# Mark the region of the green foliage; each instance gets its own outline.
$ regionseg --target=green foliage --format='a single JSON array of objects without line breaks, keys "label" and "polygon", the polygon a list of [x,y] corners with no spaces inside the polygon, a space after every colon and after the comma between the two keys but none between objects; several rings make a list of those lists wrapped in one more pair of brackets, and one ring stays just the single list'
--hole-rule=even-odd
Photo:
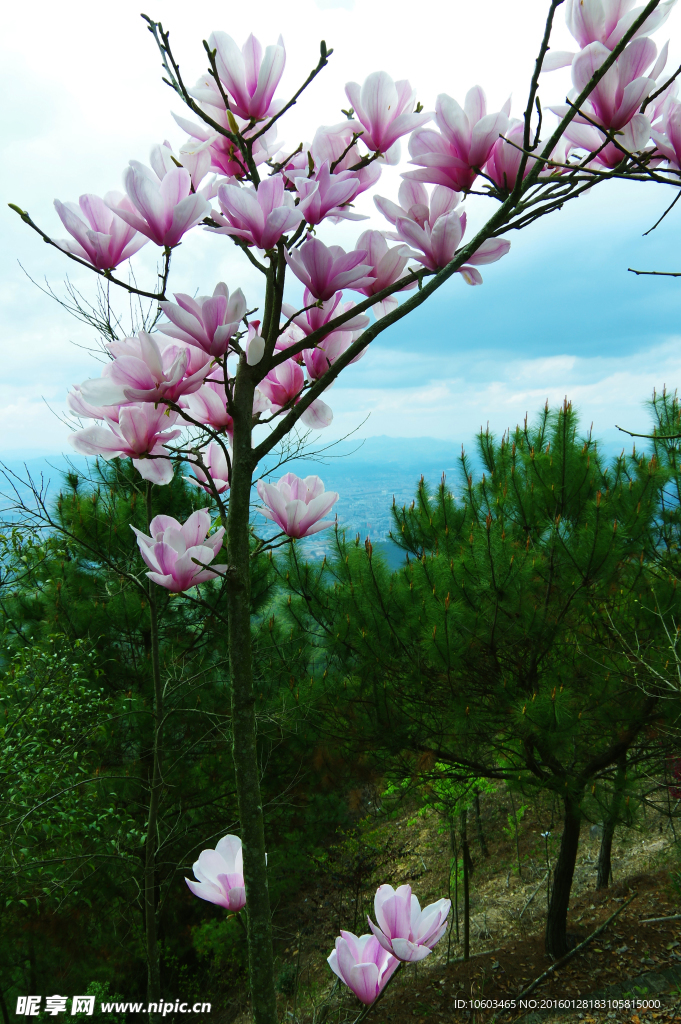
[{"label": "green foliage", "polygon": [[507,816],[508,826],[502,826],[502,831],[510,838],[515,839],[519,825],[523,818],[529,805],[523,804],[516,809],[515,812],[508,812]]},{"label": "green foliage", "polygon": [[62,637],[50,637],[44,650],[33,645],[16,653],[0,680],[0,857],[2,868],[2,889],[6,903],[46,897],[60,902],[67,892],[72,899],[82,893],[83,880],[93,872],[92,853],[119,855],[121,839],[139,843],[139,834],[132,819],[109,798],[110,784],[98,768],[114,705],[96,685],[100,675],[94,653],[83,640],[71,644]]},{"label": "green foliage", "polygon": [[[406,568],[391,574],[382,559],[337,533],[334,556],[323,567],[299,565],[292,556],[287,567],[293,620],[307,628],[315,640],[328,677],[326,714],[335,716],[347,750],[371,750],[374,769],[425,780],[433,763],[447,763],[450,776],[468,785],[473,777],[501,778],[525,788],[548,787],[559,797],[580,800],[588,779],[609,777],[621,746],[636,744],[660,713],[657,699],[632,684],[632,668],[611,625],[653,649],[661,628],[649,606],[654,567],[657,602],[667,610],[678,607],[672,577],[660,574],[657,531],[673,468],[634,453],[605,463],[592,436],[580,437],[573,408],[567,405],[553,412],[546,408],[534,427],[527,424],[499,440],[487,431],[478,437],[478,453],[485,471],[476,483],[467,456],[461,459],[461,488],[455,497],[444,480],[434,494],[422,479],[411,507],[393,508],[394,538],[408,556]],[[639,744],[637,757],[660,757],[652,745]]]},{"label": "green foliage", "polygon": [[[0,623],[6,641],[0,679],[0,726],[6,738],[0,757],[0,836],[3,841],[3,903],[10,899],[1,931],[18,936],[12,947],[0,945],[0,958],[8,967],[5,994],[53,987],[61,969],[56,951],[70,944],[68,990],[82,992],[91,981],[125,991],[125,999],[146,998],[142,890],[153,736],[149,598],[143,565],[130,524],[147,531],[146,489],[127,461],[94,464],[87,475],[70,474],[53,507],[26,514],[26,524],[6,529],[0,539],[3,566]],[[199,852],[238,827],[231,751],[230,686],[223,586],[218,582],[201,587],[201,603],[156,588],[165,715],[161,751],[163,787],[159,811],[157,872],[163,983],[185,993],[198,986],[203,997],[233,1000],[244,977],[245,955],[240,928],[233,922],[223,931],[225,912],[193,897],[183,882]],[[309,853],[349,815],[343,793],[322,780],[314,761],[316,736],[306,711],[315,694],[305,638],[288,622],[273,559],[255,552],[252,561],[252,625],[263,798],[266,806],[272,896],[283,904],[309,870]],[[151,515],[162,513],[183,520],[207,498],[177,477],[171,486],[153,489]]]},{"label": "green foliage", "polygon": [[[103,982],[93,981],[88,984],[84,992],[79,994],[96,996],[95,1003],[97,1019],[103,1021],[107,1024],[124,1024],[126,1018],[125,1014],[113,1012],[102,1013],[100,1007],[101,1002],[114,1003],[121,1003],[127,1001],[126,997],[118,993],[111,995],[109,982]],[[85,1024],[89,1021],[89,1016],[85,1013],[78,1013],[70,1015],[70,1019]],[[49,1020],[54,1018],[43,1015],[44,1019]]]},{"label": "green foliage", "polygon": [[240,984],[246,981],[248,973],[247,953],[245,932],[236,922],[233,915],[205,920],[192,928],[192,945],[198,956],[199,962],[203,962],[214,977],[219,978],[219,991],[225,993],[238,988]]}]

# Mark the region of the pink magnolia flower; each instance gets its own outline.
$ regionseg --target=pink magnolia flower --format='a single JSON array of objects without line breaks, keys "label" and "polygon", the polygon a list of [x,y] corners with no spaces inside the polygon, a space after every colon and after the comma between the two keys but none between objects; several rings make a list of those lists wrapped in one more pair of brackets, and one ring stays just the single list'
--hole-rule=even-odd
[{"label": "pink magnolia flower", "polygon": [[[288,319],[292,319],[292,324],[301,331],[303,336],[307,336],[324,326],[335,318],[353,309],[355,304],[352,300],[341,304],[343,293],[339,291],[330,296],[318,305],[312,305],[315,297],[309,290],[305,289],[303,301],[304,307],[312,306],[304,312],[296,313],[295,307],[285,302],[282,306],[282,313]],[[355,334],[368,326],[370,318],[364,314],[357,314],[345,323],[340,330],[344,332],[349,331],[353,332],[353,340]]]},{"label": "pink magnolia flower", "polygon": [[259,332],[260,321],[251,321],[248,325],[248,333],[244,346],[246,353],[248,365],[256,365],[262,360],[265,350],[265,341]]},{"label": "pink magnolia flower", "polygon": [[191,176],[185,168],[172,167],[161,180],[146,166],[133,159],[124,173],[125,188],[134,209],[125,204],[110,203],[110,208],[128,224],[160,246],[173,247],[179,243],[184,234],[204,218],[211,215],[210,203],[199,193],[191,194]]},{"label": "pink magnolia flower", "polygon": [[285,254],[289,266],[294,274],[306,287],[315,298],[325,300],[331,298],[337,291],[346,287],[353,288],[360,288],[370,284],[373,278],[373,271],[369,264],[363,262],[367,255],[366,250],[357,250],[347,253],[339,246],[327,246],[317,238],[309,237],[301,247]]},{"label": "pink magnolia flower", "polygon": [[426,112],[414,113],[415,93],[406,79],[395,83],[385,71],[379,71],[369,75],[362,86],[354,82],[347,83],[345,91],[363,131],[361,140],[371,152],[386,153],[400,138],[426,123],[432,116]]},{"label": "pink magnolia flower", "polygon": [[[657,53],[655,42],[644,37],[631,42],[591,93],[587,102],[593,113],[593,119],[609,129],[622,129],[633,117],[648,94],[655,89],[656,80],[646,76],[645,72],[654,63]],[[579,53],[572,66],[572,77],[575,90],[580,93],[603,63],[610,56],[610,52],[602,43],[594,42]]]},{"label": "pink magnolia flower", "polygon": [[432,129],[419,129],[410,137],[409,148],[413,164],[420,165],[418,170],[406,172],[404,178],[444,185],[455,191],[470,189],[478,173],[487,161],[497,139],[507,131],[510,108],[510,99],[499,112],[487,114],[485,93],[480,87],[475,87],[467,93],[463,110],[453,98],[441,93],[436,100],[435,120],[440,133]]},{"label": "pink magnolia flower", "polygon": [[[305,334],[300,327],[292,322],[289,326],[282,330],[275,343],[275,353],[282,352],[298,344],[304,339]],[[291,357],[298,363],[302,363],[304,358],[301,350]]]},{"label": "pink magnolia flower", "polygon": [[[592,152],[601,149],[605,140],[603,134],[589,122],[593,120],[607,129],[617,131],[619,145],[630,152],[635,152],[645,147],[650,138],[651,127],[648,118],[639,111],[643,102],[657,86],[655,78],[646,76],[645,72],[655,60],[657,51],[654,41],[641,36],[628,45],[622,54],[595,87],[582,109],[589,120],[578,113],[565,131],[565,136],[574,146]],[[611,53],[606,46],[599,42],[590,43],[577,55],[572,64],[572,77],[574,89],[569,98],[573,101]],[[612,168],[624,158],[624,153],[612,142],[598,153],[597,162]],[[561,118],[570,108],[567,104],[549,108]]]},{"label": "pink magnolia flower", "polygon": [[187,481],[203,489],[207,494],[212,495],[213,491],[210,485],[211,480],[218,494],[224,493],[230,486],[230,470],[226,455],[221,446],[212,440],[207,449],[202,455],[203,469],[199,464],[196,456],[191,459],[191,470],[195,479],[184,477]]},{"label": "pink magnolia flower", "polygon": [[[312,380],[317,380],[322,377],[343,353],[348,349],[355,339],[353,332],[345,331],[336,331],[325,337],[312,348],[305,349],[303,353],[304,361],[308,376]],[[351,362],[355,362],[364,355],[364,350]]]},{"label": "pink magnolia flower", "polygon": [[657,150],[675,167],[681,167],[681,101],[673,99],[665,105],[660,123],[656,124],[651,133],[652,138],[656,145]]},{"label": "pink magnolia flower", "polygon": [[158,329],[164,334],[180,340],[192,346],[198,347],[212,357],[221,357],[229,348],[231,340],[237,332],[241,321],[247,310],[247,304],[241,289],[237,289],[230,298],[229,290],[225,284],[221,282],[216,285],[212,296],[199,296],[195,299],[188,295],[180,293],[174,294],[178,304],[167,301],[158,303],[172,323],[159,325]]},{"label": "pink magnolia flower", "polygon": [[297,176],[293,179],[300,202],[297,208],[303,215],[307,223],[312,226],[317,224],[327,217],[335,219],[349,219],[354,220],[367,219],[362,215],[347,210],[346,205],[358,194],[360,183],[357,174],[349,170],[331,173],[329,167],[329,162],[325,161],[313,177]]},{"label": "pink magnolia flower", "polygon": [[246,895],[243,874],[243,858],[241,841],[237,836],[227,835],[220,840],[215,849],[202,851],[193,866],[193,872],[197,881],[185,878],[188,888],[198,897],[214,904],[221,906],[234,913],[238,913],[246,905]]},{"label": "pink magnolia flower", "polygon": [[134,213],[131,202],[119,192],[108,192],[103,200],[96,195],[86,194],[81,196],[78,204],[55,200],[54,205],[64,226],[74,239],[57,241],[59,247],[87,261],[99,270],[111,270],[132,256],[147,242],[147,238],[138,232],[109,208],[113,205],[123,206]]},{"label": "pink magnolia flower", "polygon": [[212,230],[241,238],[248,244],[264,250],[271,249],[285,233],[295,228],[303,218],[302,212],[294,206],[294,196],[285,190],[284,178],[280,173],[263,180],[256,189],[229,184],[219,186],[218,195],[222,215],[214,213],[213,219],[222,226]]},{"label": "pink magnolia flower", "polygon": [[115,358],[106,366],[101,377],[84,382],[80,387],[80,393],[85,401],[97,406],[138,402],[176,401],[180,396],[198,390],[210,369],[210,358],[198,349],[177,345],[167,345],[162,351],[153,336],[141,330],[137,337],[118,342],[109,343],[107,347]]},{"label": "pink magnolia flower", "polygon": [[235,114],[247,120],[261,120],[275,113],[278,105],[272,105],[273,96],[283,73],[286,57],[283,39],[279,37],[278,44],[268,46],[263,57],[261,43],[251,34],[240,51],[233,38],[224,32],[213,32],[209,38],[209,47],[216,50],[216,64],[219,76],[232,101],[230,107]]},{"label": "pink magnolia flower", "polygon": [[[292,181],[298,175],[306,175],[309,170],[310,159],[317,172],[326,161],[330,166],[334,165],[334,175],[351,169],[363,159],[357,143],[352,144],[353,135],[361,129],[361,125],[354,121],[345,120],[335,126],[321,126],[317,129],[312,144],[304,146],[302,152],[297,154],[288,161],[284,170],[288,179]],[[381,174],[383,159],[379,160],[352,172],[355,176],[358,184],[357,195],[376,184]],[[345,219],[354,219],[356,215],[350,218],[345,213]]]},{"label": "pink magnolia flower", "polygon": [[[457,210],[460,194],[444,186],[435,186],[427,206],[420,202],[414,203],[410,209],[415,217],[396,217],[396,232],[394,236],[415,247],[405,251],[428,269],[434,271],[444,268],[454,257],[464,235],[466,224],[465,212]],[[489,239],[483,243],[472,257],[458,271],[470,285],[482,284],[482,278],[474,266],[494,262],[507,253],[511,243],[504,239]],[[424,198],[419,192],[413,198]],[[423,216],[424,207],[427,211],[427,217]]]},{"label": "pink magnolia flower", "polygon": [[[499,138],[493,147],[485,169],[487,174],[501,191],[511,191],[516,184],[520,163],[523,157],[524,123],[513,119],[503,138]],[[560,163],[565,163],[565,142],[557,144],[552,156]],[[544,165],[539,173],[541,177],[561,173],[560,169]],[[523,179],[533,170],[536,161],[530,156],[523,173]],[[543,147],[540,141],[536,152],[541,153]]]},{"label": "pink magnolia flower", "polygon": [[[203,124],[199,125],[173,113],[174,120],[192,138],[180,148],[181,162],[193,174],[191,163],[184,159],[185,153],[198,155],[205,150],[209,154],[211,170],[239,180],[249,172],[240,148],[227,137]],[[200,80],[196,87],[188,90],[193,97],[201,102],[202,106],[211,108],[209,112],[215,121],[226,129],[232,131],[221,97],[213,78],[207,77]],[[278,147],[276,142],[277,130],[276,124],[251,144],[253,160],[257,167],[275,155]],[[246,138],[256,133],[259,128],[248,129],[248,121],[235,117],[240,132]]]},{"label": "pink magnolia flower", "polygon": [[[205,425],[218,432],[224,431],[231,440],[233,436],[233,420],[228,411],[227,395],[222,368],[213,365],[208,376],[198,390],[181,398],[179,404],[192,420]],[[269,402],[260,390],[256,387],[253,404],[253,418],[256,423],[259,415],[269,407]]]},{"label": "pink magnolia flower", "polygon": [[82,397],[81,385],[73,385],[67,396],[67,404],[73,413],[78,417],[82,419],[88,419],[107,420],[117,423],[118,421],[121,407],[118,403],[107,406],[95,406],[88,402]]},{"label": "pink magnolia flower", "polygon": [[[384,234],[376,229],[362,232],[357,242],[358,246],[367,250],[367,261],[374,269],[375,277],[371,284],[358,290],[367,296],[371,296],[388,287],[405,275],[405,270],[409,257],[409,251],[406,246],[400,245],[389,248]],[[371,309],[378,319],[398,306],[398,299],[392,295],[375,304]],[[416,282],[412,282],[400,290],[405,291],[415,287]]]},{"label": "pink magnolia flower", "polygon": [[378,927],[368,918],[370,929],[382,947],[401,961],[412,962],[424,959],[446,931],[446,919],[451,908],[451,900],[441,899],[421,910],[417,897],[413,895],[409,885],[402,885],[396,890],[389,884],[379,886],[376,893],[374,907]]},{"label": "pink magnolia flower", "polygon": [[[352,301],[341,303],[343,293],[339,291],[327,300],[304,311],[296,313],[296,308],[284,302],[281,313],[293,322],[277,340],[275,349],[284,350],[299,342],[337,317],[352,310],[356,304]],[[306,349],[292,357],[299,362],[304,362],[310,379],[319,379],[335,361],[359,336],[369,323],[369,317],[363,314],[358,314],[350,319],[338,330],[330,332],[314,347]],[[305,288],[303,306],[311,306],[315,297]],[[366,353],[363,351],[351,361],[357,362]]]},{"label": "pink magnolia flower", "polygon": [[[179,154],[175,154],[170,143],[166,140],[163,144],[152,147],[150,158],[150,165],[160,181],[179,164],[186,168],[190,175],[193,189],[198,192],[202,180],[209,171],[211,166],[211,156],[206,142],[195,145],[183,146]],[[204,187],[201,192],[205,198],[209,198]]]},{"label": "pink magnolia flower", "polygon": [[181,524],[171,516],[157,515],[150,523],[150,537],[131,525],[136,536],[141,556],[151,571],[145,574],[152,581],[174,593],[182,592],[203,582],[217,578],[216,574],[225,573],[228,567],[220,564],[205,569],[221,549],[224,528],[219,529],[209,537],[210,514],[204,509],[192,513],[185,523]]},{"label": "pink magnolia flower", "polygon": [[225,431],[231,439],[233,433],[233,420],[227,409],[227,396],[222,368],[213,366],[199,389],[188,395],[182,396],[179,403],[192,419],[217,431]]},{"label": "pink magnolia flower", "polygon": [[[67,440],[77,452],[86,455],[99,455],[107,461],[117,457],[129,457],[143,478],[158,484],[169,484],[173,477],[173,467],[166,455],[163,445],[180,435],[181,429],[172,429],[179,415],[161,406],[155,407],[148,403],[121,407],[116,419],[106,419],[108,426],[93,425],[70,434]],[[144,458],[144,456],[158,456],[155,458]]]},{"label": "pink magnolia flower", "polygon": [[[398,205],[380,196],[374,196],[374,202],[376,206],[389,222],[396,226],[398,219],[410,219],[422,227],[429,218],[429,198],[426,188],[422,183],[406,179],[400,185],[398,193]],[[456,200],[452,200],[452,208],[460,201],[461,197],[460,193],[456,193]],[[391,234],[386,237],[395,238],[398,237]]]},{"label": "pink magnolia flower", "polygon": [[365,1005],[370,1005],[384,989],[390,978],[398,966],[399,961],[382,947],[373,935],[368,934],[358,937],[346,931],[341,931],[341,935],[336,939],[335,948],[326,960],[332,970]]},{"label": "pink magnolia flower", "polygon": [[302,369],[294,360],[289,359],[273,368],[259,384],[259,389],[270,402],[275,410],[279,410],[294,402],[302,393],[305,381]]},{"label": "pink magnolia flower", "polygon": [[[625,33],[642,12],[642,6],[632,10],[637,0],[566,0],[565,15],[567,27],[582,49],[591,43],[599,42],[612,51]],[[638,30],[634,38],[649,36],[665,23],[677,0],[667,0],[652,13]],[[551,71],[571,64],[576,54],[568,51],[549,51],[544,60],[542,71]]]},{"label": "pink magnolia flower", "polygon": [[[303,392],[305,382],[302,369],[295,360],[289,359],[273,368],[257,387],[271,405],[275,414],[282,411],[291,404],[297,404]],[[318,398],[302,413],[301,420],[306,426],[315,429],[323,429],[332,423],[333,413],[329,406]]]},{"label": "pink magnolia flower", "polygon": [[258,481],[257,492],[267,508],[259,510],[265,517],[275,522],[285,534],[293,538],[301,538],[318,532],[332,524],[320,522],[339,498],[337,492],[325,492],[323,483],[318,476],[310,476],[302,479],[291,473],[287,473],[275,485],[266,483],[262,480]]}]

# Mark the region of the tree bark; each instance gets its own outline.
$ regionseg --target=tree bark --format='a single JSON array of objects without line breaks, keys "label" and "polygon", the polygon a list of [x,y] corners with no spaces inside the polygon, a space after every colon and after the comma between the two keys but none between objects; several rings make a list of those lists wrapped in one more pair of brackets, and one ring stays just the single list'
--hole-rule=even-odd
[{"label": "tree bark", "polygon": [[2,1017],[5,1024],[10,1024],[10,1019],[3,991],[0,986],[0,1009],[2,1013]]},{"label": "tree bark", "polygon": [[[160,962],[157,927],[156,854],[158,843],[158,815],[162,785],[161,759],[162,755],[163,699],[160,666],[157,605],[154,584],[150,582],[149,591],[152,676],[153,684],[153,725],[152,762],[147,829],[145,844],[144,890],[145,932],[147,967],[147,1004],[160,1002]],[[148,482],[146,493],[148,530],[152,515],[152,484]],[[160,1020],[159,1014],[150,1014],[150,1021]]]},{"label": "tree bark", "polygon": [[230,569],[227,597],[234,767],[243,853],[244,876],[247,902],[247,938],[252,1011],[256,1024],[277,1024],[270,905],[266,866],[264,824],[257,753],[255,703],[252,680],[249,528],[252,469],[251,435],[254,388],[246,361],[242,356],[237,374],[233,399],[234,438],[227,532],[227,545]]},{"label": "tree bark", "polygon": [[517,856],[518,873],[519,879],[522,879],[522,873],[519,843],[518,818],[512,792],[509,787],[508,791],[512,807],[514,832]]},{"label": "tree bark", "polygon": [[560,849],[553,876],[553,882],[547,916],[545,939],[546,952],[555,958],[563,957],[568,952],[567,933],[567,914],[579,840],[581,821],[581,799],[584,792],[566,794],[563,799],[564,807],[564,823]]},{"label": "tree bark", "polygon": [[[456,832],[452,815],[449,820],[450,846],[451,852],[454,862],[454,915],[456,938],[457,945],[459,942],[459,923],[458,900],[458,846],[456,838]],[[447,963],[449,963],[452,931],[451,921],[448,936],[448,942]],[[451,857],[450,859],[449,881],[448,890],[451,899]]]},{"label": "tree bark", "polygon": [[602,835],[598,861],[596,889],[608,888],[611,874],[611,854],[614,831],[619,819],[624,796],[624,791],[626,776],[626,752],[623,752],[618,759],[614,785],[614,791],[611,806],[604,818]]},{"label": "tree bark", "polygon": [[463,920],[463,958],[465,962],[469,959],[470,947],[470,893],[469,878],[470,856],[467,833],[467,810],[463,809],[460,815],[460,824],[462,848],[464,909]]},{"label": "tree bark", "polygon": [[478,841],[483,858],[488,858],[489,854],[482,826],[480,807],[480,791],[477,787],[474,791],[474,804],[476,823],[477,835]]}]

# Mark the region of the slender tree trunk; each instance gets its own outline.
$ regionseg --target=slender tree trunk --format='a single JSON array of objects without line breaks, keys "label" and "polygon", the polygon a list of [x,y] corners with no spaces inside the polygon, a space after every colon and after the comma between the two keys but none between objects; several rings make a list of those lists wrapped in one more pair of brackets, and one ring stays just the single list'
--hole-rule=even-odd
[{"label": "slender tree trunk", "polygon": [[4,1024],[10,1024],[10,1020],[8,1010],[4,996],[2,988],[0,986],[0,1011],[2,1012],[2,1016]]},{"label": "slender tree trunk", "polygon": [[38,985],[37,978],[37,970],[34,935],[32,930],[29,930],[29,936],[28,940],[29,950],[29,990],[30,994],[37,994]]},{"label": "slender tree trunk", "polygon": [[626,776],[626,752],[623,752],[618,759],[614,785],[614,792],[610,808],[604,818],[602,835],[598,861],[596,889],[608,888],[611,874],[611,858],[612,844],[615,828],[620,816],[623,801]]},{"label": "slender tree trunk", "polygon": [[480,807],[480,791],[477,787],[474,791],[474,805],[476,822],[477,836],[482,856],[488,858],[489,854],[482,826]]},{"label": "slender tree trunk", "polygon": [[469,879],[470,857],[467,833],[467,811],[465,808],[460,815],[460,823],[462,846],[463,872],[464,905],[463,950],[463,958],[465,962],[469,959],[470,947],[470,894]]},{"label": "slender tree trunk", "polygon": [[[458,902],[458,847],[453,817],[449,817],[450,846],[451,855],[450,859],[449,880],[448,888],[450,900],[451,898],[451,888],[452,858],[454,863],[454,901],[453,899],[456,940],[457,944],[459,943],[459,925]],[[447,962],[449,964],[452,932],[451,921],[448,933]]]},{"label": "slender tree trunk", "polygon": [[515,840],[517,856],[518,872],[519,879],[522,879],[522,874],[520,854],[519,844],[518,821],[515,804],[511,790],[508,790],[511,802],[513,814],[513,820]]},{"label": "slender tree trunk", "polygon": [[564,808],[564,823],[560,849],[553,876],[553,882],[547,916],[545,943],[546,952],[556,958],[563,956],[568,951],[567,934],[567,914],[579,840],[581,820],[581,799],[583,792],[568,794],[563,798]]},{"label": "slender tree trunk", "polygon": [[[149,594],[151,633],[151,653],[153,688],[153,720],[152,773],[150,785],[147,831],[145,843],[144,892],[146,956],[147,960],[147,1003],[160,1003],[160,963],[157,928],[156,855],[158,843],[158,816],[162,786],[162,764],[163,696],[160,667],[157,606],[154,584],[150,582]],[[152,484],[148,482],[146,493],[148,530],[152,515]],[[161,1017],[152,1013],[149,1020],[154,1021]]]},{"label": "slender tree trunk", "polygon": [[234,437],[227,534],[230,579],[227,589],[229,647],[234,765],[242,844],[247,908],[249,974],[253,1015],[256,1024],[277,1024],[270,906],[266,867],[264,825],[256,737],[255,699],[252,681],[249,523],[252,474],[251,433],[254,386],[243,356],[237,374],[233,400]]}]

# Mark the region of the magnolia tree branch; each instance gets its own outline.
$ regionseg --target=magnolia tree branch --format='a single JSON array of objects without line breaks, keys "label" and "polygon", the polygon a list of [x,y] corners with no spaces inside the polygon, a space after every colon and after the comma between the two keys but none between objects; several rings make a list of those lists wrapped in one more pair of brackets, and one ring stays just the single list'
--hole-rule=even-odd
[{"label": "magnolia tree branch", "polygon": [[163,301],[166,297],[166,289],[169,275],[171,254],[171,250],[167,248],[164,251],[164,271],[159,276],[162,282],[162,288],[160,292],[149,292],[114,278],[110,270],[104,270],[96,268],[92,264],[63,248],[37,226],[28,213],[12,202],[7,205],[21,217],[22,221],[34,230],[42,239],[47,244],[54,247],[61,253],[81,266],[132,294],[158,301]]},{"label": "magnolia tree branch", "polygon": [[582,91],[574,101],[568,113],[564,116],[544,147],[537,163],[528,176],[528,180],[536,181],[540,174],[542,165],[539,161],[547,162],[552,152],[564,134],[566,129],[580,110],[582,106],[611,67],[648,18],[659,5],[662,0],[650,0],[639,16],[632,24],[622,37],[618,44],[614,47],[609,56],[596,71]]},{"label": "magnolia tree branch", "polygon": [[[472,240],[459,251],[447,267],[437,272],[429,283],[398,307],[371,326],[338,358],[321,379],[316,382],[273,430],[268,438],[253,450],[253,466],[257,463],[295,424],[312,402],[319,398],[345,367],[371,343],[378,335],[419,306],[469,259],[484,241],[511,226],[506,216],[515,210],[521,197],[539,183],[539,175],[543,166],[547,165],[551,153],[580,108],[641,26],[659,4],[661,0],[651,0],[631,26],[603,64],[595,73],[564,116],[525,180],[519,175],[515,189]],[[378,301],[403,289],[409,281],[405,278],[374,296],[355,306],[351,311],[336,318],[273,360],[271,365],[275,366],[301,351],[312,346]],[[537,211],[530,220],[516,222],[512,227],[521,228],[542,215],[562,206],[564,202],[586,190],[588,184],[574,195],[566,197],[543,211]],[[547,23],[549,34],[553,16],[560,0],[553,0]],[[547,49],[547,36],[545,32],[540,51],[542,63]],[[535,96],[536,84],[531,87],[531,97]]]},{"label": "magnolia tree branch", "polygon": [[217,132],[227,138],[241,149],[242,145],[239,134],[225,128],[207,114],[202,109],[190,95],[183,81],[179,67],[172,54],[169,42],[169,33],[164,31],[161,23],[153,21],[148,15],[141,14],[158,47],[161,56],[164,69],[169,77],[163,81],[171,87],[188,107],[207,124]]},{"label": "magnolia tree branch", "polygon": [[276,114],[254,135],[249,137],[249,142],[254,142],[272,128],[275,123],[290,109],[295,105],[299,97],[328,63],[328,58],[333,53],[333,49],[327,50],[326,44],[323,39],[320,43],[320,57],[317,65],[310,73],[305,81],[290,100],[286,103],[282,109]]},{"label": "magnolia tree branch", "polygon": [[[538,141],[538,132],[534,145],[530,146],[531,126],[531,120],[536,101],[538,101],[538,86],[544,60],[548,51],[555,13],[564,0],[552,0],[546,22],[544,34],[538,55],[536,59],[528,97],[528,101],[524,115],[524,122],[523,145],[525,150],[535,149]],[[521,161],[518,176],[522,180],[527,163],[527,157]],[[540,124],[541,122],[541,109],[538,110]]]}]

